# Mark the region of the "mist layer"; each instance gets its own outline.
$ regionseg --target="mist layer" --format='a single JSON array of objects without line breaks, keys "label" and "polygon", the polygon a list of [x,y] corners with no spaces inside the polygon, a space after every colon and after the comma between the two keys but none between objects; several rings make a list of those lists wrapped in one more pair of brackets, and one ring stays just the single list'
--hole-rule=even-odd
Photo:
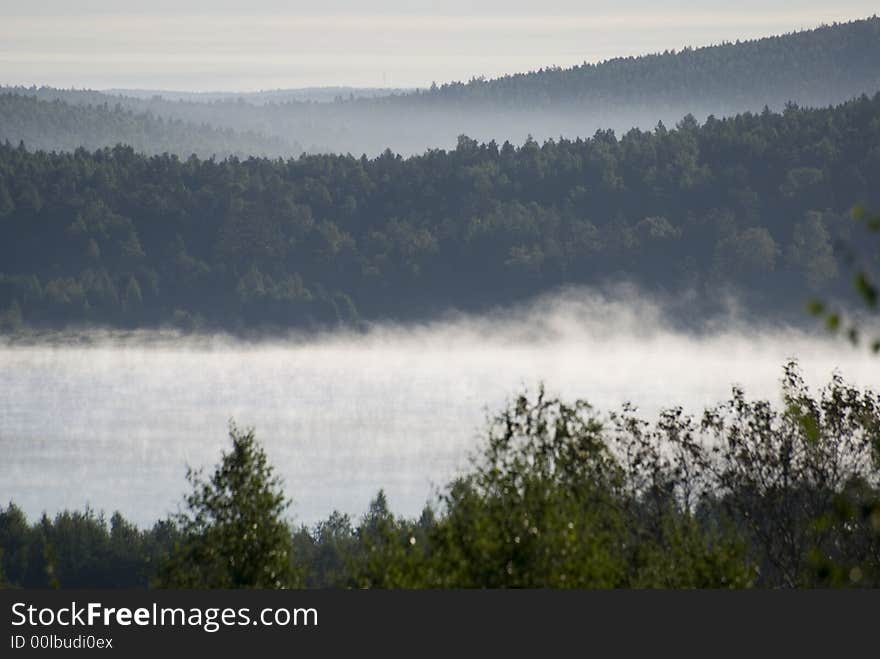
[{"label": "mist layer", "polygon": [[725,320],[697,335],[671,329],[656,306],[643,301],[597,296],[580,292],[545,299],[520,310],[477,317],[460,317],[421,326],[377,326],[366,332],[248,341],[222,336],[181,336],[173,333],[93,334],[26,345],[0,345],[0,501],[16,501],[29,516],[87,505],[109,513],[117,509],[138,523],[148,524],[174,511],[186,484],[185,465],[211,467],[225,448],[228,419],[255,428],[294,501],[292,512],[298,521],[311,523],[338,509],[358,516],[381,487],[385,489],[396,512],[416,515],[434,491],[465,465],[468,455],[477,448],[486,417],[526,387],[534,391],[542,381],[551,394],[585,399],[601,410],[612,410],[630,401],[649,419],[661,408],[678,405],[693,413],[727,398],[733,383],[744,387],[748,396],[778,401],[782,363],[798,358],[808,384],[820,387],[836,370],[855,385],[880,387],[880,370],[872,357],[828,336],[781,328],[759,329]]}]

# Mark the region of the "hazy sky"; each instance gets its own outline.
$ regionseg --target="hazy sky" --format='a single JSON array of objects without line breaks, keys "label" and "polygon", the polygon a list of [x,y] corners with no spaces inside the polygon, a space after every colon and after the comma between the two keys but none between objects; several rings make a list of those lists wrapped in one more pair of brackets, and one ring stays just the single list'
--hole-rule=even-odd
[{"label": "hazy sky", "polygon": [[492,76],[553,65],[564,66],[606,58],[780,33],[830,22],[865,17],[877,12],[876,0],[823,1],[741,0],[737,2],[678,0],[579,0],[510,0],[429,2],[330,0],[321,2],[152,0],[0,0],[0,84],[45,84],[62,87],[245,90],[338,85],[369,86],[417,86],[480,75]]}]

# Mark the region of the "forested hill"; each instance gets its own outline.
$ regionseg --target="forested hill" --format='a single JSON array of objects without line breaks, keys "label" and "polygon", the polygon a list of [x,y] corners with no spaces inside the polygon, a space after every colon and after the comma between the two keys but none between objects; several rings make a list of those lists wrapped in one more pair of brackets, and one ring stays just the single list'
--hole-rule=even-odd
[{"label": "forested hill", "polygon": [[147,99],[158,96],[166,100],[177,101],[209,103],[214,102],[243,102],[254,105],[260,105],[268,103],[297,102],[335,102],[360,98],[371,98],[408,93],[414,89],[404,88],[358,87],[336,86],[322,86],[242,92],[199,92],[134,89],[112,89],[101,92],[110,95]]},{"label": "forested hill", "polygon": [[880,90],[880,18],[876,17],[773,37],[632,57],[620,57],[597,63],[565,68],[550,68],[488,80],[476,79],[466,83],[445,84],[421,95],[424,101],[448,100],[471,103],[476,102],[515,108],[572,104],[591,109],[613,110],[621,106],[653,108],[666,105],[677,108],[687,104],[719,114],[729,107],[740,111],[767,104],[774,107],[793,100],[802,105],[821,106]]},{"label": "forested hill", "polygon": [[827,109],[787,109],[699,123],[687,116],[677,128],[630,132],[619,138],[607,130],[585,140],[529,141],[518,147],[460,139],[454,151],[434,150],[408,160],[388,152],[376,158],[324,155],[285,161],[258,159],[216,161],[139,155],[129,148],[47,154],[0,146],[0,304],[5,328],[91,323],[138,326],[170,322],[228,328],[309,326],[366,318],[423,318],[449,308],[482,309],[512,302],[568,284],[593,284],[630,279],[649,291],[691,291],[708,300],[734,289],[750,309],[771,313],[790,308],[800,310],[809,291],[849,290],[834,255],[838,238],[853,242],[848,209],[857,202],[880,206],[880,94]]},{"label": "forested hill", "polygon": [[307,151],[379,155],[386,147],[403,154],[418,154],[429,148],[454,148],[458,134],[464,133],[480,141],[523,142],[529,134],[541,141],[549,138],[590,136],[598,129],[612,128],[620,133],[634,126],[652,130],[659,120],[672,124],[689,112],[703,121],[708,115],[725,116],[766,107],[780,111],[788,101],[817,108],[880,90],[880,19],[873,18],[775,37],[637,57],[627,57],[566,69],[548,69],[486,81],[478,79],[417,92],[330,102],[291,101],[277,102],[266,96],[255,102],[247,95],[198,103],[193,96],[139,98],[45,88],[15,88],[15,93],[34,95],[44,100],[60,99],[75,104],[119,103],[128,110],[240,131],[250,131],[285,142],[301,144]]},{"label": "forested hill", "polygon": [[150,155],[154,154],[171,153],[185,158],[193,154],[204,158],[217,157],[258,155],[272,157],[296,155],[303,150],[296,144],[288,144],[277,138],[270,138],[251,132],[241,133],[228,128],[220,129],[177,119],[158,117],[148,112],[137,112],[117,104],[73,105],[59,100],[45,101],[28,94],[0,93],[0,140],[16,144],[23,141],[29,150],[73,150],[79,147],[96,149],[123,144],[131,145],[136,151]]}]

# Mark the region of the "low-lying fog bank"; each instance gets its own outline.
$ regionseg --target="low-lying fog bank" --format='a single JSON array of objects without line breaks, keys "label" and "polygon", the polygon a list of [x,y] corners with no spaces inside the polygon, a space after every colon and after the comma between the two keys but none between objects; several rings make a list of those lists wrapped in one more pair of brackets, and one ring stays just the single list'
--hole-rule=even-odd
[{"label": "low-lying fog bank", "polygon": [[600,410],[614,409],[631,400],[648,419],[665,406],[682,405],[692,413],[728,397],[732,383],[745,387],[748,396],[778,400],[781,367],[788,358],[798,358],[807,381],[814,386],[825,384],[836,369],[852,384],[880,388],[880,360],[840,339],[783,328],[756,329],[730,320],[718,322],[699,335],[671,330],[656,305],[571,292],[520,309],[483,317],[461,317],[419,326],[378,326],[363,334],[342,332],[248,342],[224,336],[183,336],[169,332],[119,334],[107,332],[26,344],[0,343],[0,502],[15,501],[31,516],[86,505],[109,512],[116,510],[145,525],[175,510],[185,488],[185,466],[213,466],[227,445],[227,422],[232,417],[241,426],[253,426],[286,483],[296,521],[312,523],[336,508],[358,516],[379,488],[385,488],[395,511],[416,515],[433,491],[465,464],[468,453],[477,447],[485,419],[526,386],[533,391],[542,380],[550,393],[587,399]]}]

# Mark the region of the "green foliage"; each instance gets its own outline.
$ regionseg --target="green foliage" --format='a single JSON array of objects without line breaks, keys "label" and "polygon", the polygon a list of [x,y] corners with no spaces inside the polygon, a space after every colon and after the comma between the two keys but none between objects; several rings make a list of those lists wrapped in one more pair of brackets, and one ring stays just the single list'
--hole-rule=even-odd
[{"label": "green foliage", "polygon": [[542,391],[534,403],[523,395],[490,426],[487,446],[470,476],[463,477],[451,486],[443,499],[447,513],[437,532],[442,558],[449,562],[440,576],[442,586],[537,587],[612,587],[621,583],[627,567],[621,533],[625,522],[617,496],[622,476],[601,437],[601,426],[589,413],[587,406],[578,403],[571,407],[555,400],[546,400]]},{"label": "green foliage", "polygon": [[[834,267],[853,228],[841,220],[853,198],[880,206],[877,188],[869,183],[880,175],[879,94],[827,109],[798,109],[683,122],[676,129],[633,130],[620,137],[602,130],[589,139],[526,141],[520,148],[463,138],[455,151],[434,150],[405,160],[389,151],[375,158],[322,155],[289,160],[180,160],[171,156],[144,157],[127,148],[47,154],[0,144],[0,189],[7,188],[14,204],[0,221],[0,306],[5,330],[96,323],[126,327],[167,324],[228,330],[310,328],[382,318],[423,318],[446,309],[479,310],[518,301],[570,284],[601,285],[610,278],[629,280],[650,292],[693,291],[688,315],[695,319],[720,306],[721,292],[738,292],[746,308],[756,314],[800,314],[802,282],[806,277],[816,296],[838,299],[850,286]],[[869,303],[876,291],[866,268],[858,288]],[[821,172],[821,179],[804,173],[805,168]]]},{"label": "green foliage", "polygon": [[[659,482],[672,478],[655,451],[648,467],[649,444],[627,429],[611,435],[582,400],[571,405],[545,397],[542,390],[535,401],[523,395],[491,422],[485,450],[476,458],[472,471],[450,484],[441,497],[439,516],[428,510],[417,523],[393,518],[381,493],[357,532],[364,546],[353,562],[354,584],[363,587],[505,587],[600,588],[623,587],[742,587],[750,584],[753,576],[742,541],[717,521],[702,519],[695,511],[660,487]],[[651,469],[654,485],[643,489],[636,481],[641,468]],[[623,447],[641,455],[635,465],[627,463],[617,452]]]},{"label": "green foliage", "polygon": [[350,583],[351,560],[358,552],[359,541],[350,516],[335,511],[325,520],[316,525],[313,530],[303,526],[295,532],[292,538],[294,570],[300,574],[305,574],[305,587],[347,587]]},{"label": "green foliage", "polygon": [[880,489],[880,397],[848,386],[836,375],[817,399],[811,396],[793,363],[788,365],[783,380],[784,410],[778,411],[764,401],[749,402],[737,388],[729,402],[706,412],[702,425],[712,438],[713,449],[706,459],[706,468],[712,476],[712,487],[738,526],[746,530],[755,559],[760,561],[761,579],[788,587],[821,585],[810,566],[817,560],[853,562],[865,561],[873,570],[878,568],[879,538],[866,521],[841,520],[836,514],[840,505],[858,508],[876,499]]},{"label": "green foliage", "polygon": [[10,586],[29,588],[61,587],[66,588],[119,588],[146,587],[159,559],[167,552],[174,539],[174,533],[165,522],[157,523],[153,529],[141,531],[123,519],[119,513],[114,514],[108,523],[104,516],[87,509],[83,512],[61,512],[53,519],[44,516],[33,525],[29,525],[22,511],[11,503],[6,510],[0,510],[0,568]]},{"label": "green foliage", "polygon": [[801,587],[875,584],[880,568],[880,538],[875,505],[880,492],[880,398],[847,386],[836,376],[816,399],[807,390],[794,364],[786,365],[781,412],[765,401],[750,401],[736,388],[730,401],[708,410],[700,422],[675,409],[664,411],[654,425],[639,419],[629,406],[602,424],[586,403],[522,396],[490,424],[486,448],[476,459],[472,470],[449,485],[441,497],[440,514],[421,524],[394,518],[381,494],[357,531],[363,545],[353,553],[353,584],[362,587],[644,587],[683,588]]},{"label": "green foliage", "polygon": [[[380,491],[370,504],[367,512],[356,531],[357,545],[354,551],[347,557],[350,585],[361,588],[400,588],[431,587],[430,576],[424,571],[430,568],[426,561],[426,537],[424,528],[420,529],[418,524],[408,520],[397,519],[391,512],[384,492]],[[422,518],[429,524],[431,519],[429,514]]]},{"label": "green foliage", "polygon": [[157,584],[163,587],[186,588],[282,588],[298,585],[291,563],[291,531],[284,516],[289,503],[281,490],[281,482],[274,472],[263,449],[256,441],[253,431],[241,432],[232,424],[229,433],[232,449],[224,455],[209,479],[190,469],[187,476],[193,490],[185,499],[186,510],[177,515],[175,521],[181,537],[160,572]]}]

